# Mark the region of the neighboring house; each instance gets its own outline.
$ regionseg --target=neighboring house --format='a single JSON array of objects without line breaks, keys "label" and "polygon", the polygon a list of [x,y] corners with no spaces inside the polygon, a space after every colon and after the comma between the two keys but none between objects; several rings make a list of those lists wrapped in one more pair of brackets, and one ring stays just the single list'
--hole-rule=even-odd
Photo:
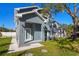
[{"label": "neighboring house", "polygon": [[50,24],[50,19],[52,21],[50,18],[45,16],[40,13],[40,12],[42,9],[43,8],[39,8],[35,6],[31,6],[31,7],[15,8],[14,15],[15,15],[14,18],[15,16],[16,28],[16,39],[19,46],[20,47],[25,46],[29,43],[33,43],[43,41],[47,39],[49,39],[53,38],[54,32],[53,34],[53,29],[54,29],[52,25],[54,23],[51,22]]},{"label": "neighboring house", "polygon": [[53,28],[52,26],[52,33],[53,37],[56,37],[54,38],[59,37],[66,37],[66,32],[64,28],[61,28],[61,24],[57,23],[59,22],[53,21],[52,24]]}]

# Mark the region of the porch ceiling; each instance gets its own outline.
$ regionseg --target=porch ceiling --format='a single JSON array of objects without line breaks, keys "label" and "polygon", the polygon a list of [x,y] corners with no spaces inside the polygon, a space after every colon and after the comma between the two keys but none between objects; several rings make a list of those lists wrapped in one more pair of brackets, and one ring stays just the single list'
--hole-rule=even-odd
[{"label": "porch ceiling", "polygon": [[34,16],[27,19],[26,17],[26,22],[31,23],[36,23],[41,24],[45,22],[42,20],[41,19],[39,16]]}]

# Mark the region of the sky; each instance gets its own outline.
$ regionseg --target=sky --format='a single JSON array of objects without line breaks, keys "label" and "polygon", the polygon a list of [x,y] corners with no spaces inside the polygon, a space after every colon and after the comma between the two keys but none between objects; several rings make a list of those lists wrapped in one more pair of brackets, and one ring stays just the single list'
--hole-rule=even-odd
[{"label": "sky", "polygon": [[[0,3],[0,27],[3,26],[4,23],[4,27],[11,29],[15,29],[14,15],[14,8],[23,7],[32,6],[32,4],[30,3]],[[70,16],[65,12],[63,13],[59,13],[53,16],[55,21],[59,22],[61,24],[72,24],[72,20]],[[38,3],[35,5],[40,7],[42,6]]]}]

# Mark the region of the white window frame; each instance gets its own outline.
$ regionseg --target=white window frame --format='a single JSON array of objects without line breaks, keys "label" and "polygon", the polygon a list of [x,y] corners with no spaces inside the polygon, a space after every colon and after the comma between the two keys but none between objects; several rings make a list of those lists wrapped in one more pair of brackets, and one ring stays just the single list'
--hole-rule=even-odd
[{"label": "white window frame", "polygon": [[[31,28],[27,28],[26,27],[25,34],[25,40],[23,41],[27,42],[32,40],[31,32]],[[28,29],[30,30],[30,39],[27,39],[26,37],[26,33]]]}]

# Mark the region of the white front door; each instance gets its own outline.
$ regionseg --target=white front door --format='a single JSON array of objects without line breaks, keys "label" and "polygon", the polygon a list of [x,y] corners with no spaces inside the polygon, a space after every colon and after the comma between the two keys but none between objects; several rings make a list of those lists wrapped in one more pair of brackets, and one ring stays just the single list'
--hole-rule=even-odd
[{"label": "white front door", "polygon": [[32,39],[31,32],[31,28],[26,28],[25,35],[25,42],[33,40]]}]

